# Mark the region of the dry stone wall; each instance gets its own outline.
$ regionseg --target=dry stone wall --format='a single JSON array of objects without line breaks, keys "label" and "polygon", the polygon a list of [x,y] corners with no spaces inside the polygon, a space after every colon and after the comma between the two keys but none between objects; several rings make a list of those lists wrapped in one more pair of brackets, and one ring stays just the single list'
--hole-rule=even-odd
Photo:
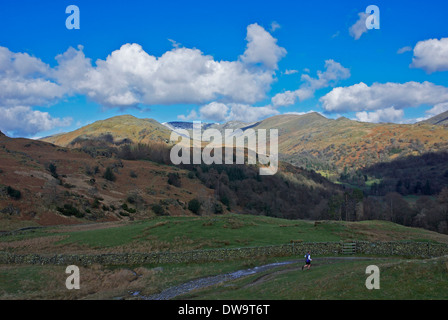
[{"label": "dry stone wall", "polygon": [[[297,255],[300,259],[309,249],[313,256],[332,256],[342,254],[342,242],[301,242],[282,245],[258,247],[200,250],[176,252],[132,253],[102,254],[59,254],[51,255],[29,254],[17,254],[6,252],[0,252],[0,264],[69,265],[76,265],[85,266],[94,264],[109,265],[130,265],[176,263],[195,263],[217,261],[224,261],[244,259],[266,256],[271,257],[292,256]],[[427,258],[448,255],[448,245],[418,242],[364,242],[358,241],[356,245],[356,254],[379,256],[399,256],[419,258]]]}]

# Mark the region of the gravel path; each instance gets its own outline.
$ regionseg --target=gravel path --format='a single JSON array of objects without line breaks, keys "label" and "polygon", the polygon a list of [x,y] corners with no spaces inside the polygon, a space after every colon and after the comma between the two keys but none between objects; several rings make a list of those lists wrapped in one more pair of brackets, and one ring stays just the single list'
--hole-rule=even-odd
[{"label": "gravel path", "polygon": [[[302,262],[302,259],[298,260],[294,260],[269,264],[257,267],[237,271],[229,273],[206,277],[193,280],[187,282],[167,289],[158,294],[147,296],[140,295],[140,292],[134,292],[130,294],[133,296],[145,300],[168,300],[197,289],[208,287],[213,285],[230,281],[246,276],[269,270],[276,267]],[[319,261],[317,262],[331,263],[340,260],[370,260],[374,258],[360,257],[325,257],[323,258],[314,258],[313,262]]]}]

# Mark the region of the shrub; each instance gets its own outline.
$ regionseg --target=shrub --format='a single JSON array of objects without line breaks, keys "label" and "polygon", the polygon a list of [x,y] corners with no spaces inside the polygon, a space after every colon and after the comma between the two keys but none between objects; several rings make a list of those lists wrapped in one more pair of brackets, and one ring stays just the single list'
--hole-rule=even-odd
[{"label": "shrub", "polygon": [[157,204],[153,204],[151,208],[154,213],[159,216],[161,216],[165,215],[165,213],[164,209],[161,205]]},{"label": "shrub", "polygon": [[134,195],[130,195],[129,197],[128,195],[127,202],[131,204],[135,204],[136,200],[136,196]]},{"label": "shrub", "polygon": [[48,169],[53,177],[57,179],[58,179],[57,168],[55,164],[51,163],[50,162]]},{"label": "shrub", "polygon": [[127,211],[129,213],[136,213],[136,209],[130,208],[128,207],[126,203],[123,203],[125,204],[121,204],[123,205],[121,206],[123,210]]},{"label": "shrub", "polygon": [[57,211],[66,216],[77,216],[75,217],[80,218],[84,217],[84,214],[80,212],[77,208],[74,207],[70,204],[64,204],[63,208],[59,207],[58,206]]},{"label": "shrub", "polygon": [[225,206],[230,207],[230,200],[226,195],[222,195],[220,200]]},{"label": "shrub", "polygon": [[169,173],[168,176],[168,182],[169,184],[177,187],[181,187],[181,182],[180,177],[178,173]]},{"label": "shrub", "polygon": [[222,214],[223,212],[223,208],[221,204],[219,203],[215,203],[214,206],[214,213],[217,214]]},{"label": "shrub", "polygon": [[188,209],[195,214],[199,215],[199,211],[201,207],[201,203],[197,199],[193,199],[189,201],[188,205]]},{"label": "shrub", "polygon": [[111,168],[109,167],[108,167],[105,172],[103,176],[106,180],[114,182],[115,180],[116,182],[116,177]]},{"label": "shrub", "polygon": [[95,199],[92,204],[92,208],[94,209],[98,209],[100,205],[100,202],[98,198],[95,198]]},{"label": "shrub", "polygon": [[136,178],[139,176],[133,171],[130,172],[130,177],[132,178]]},{"label": "shrub", "polygon": [[9,186],[7,188],[7,194],[12,198],[18,200],[21,198],[21,193],[20,191],[13,188]]}]

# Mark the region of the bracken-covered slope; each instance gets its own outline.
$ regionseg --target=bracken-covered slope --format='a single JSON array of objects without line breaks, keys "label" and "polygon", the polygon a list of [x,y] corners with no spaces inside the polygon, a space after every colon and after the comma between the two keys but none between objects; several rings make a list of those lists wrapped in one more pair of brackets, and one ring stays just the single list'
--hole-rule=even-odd
[{"label": "bracken-covered slope", "polygon": [[[157,163],[146,157],[146,150],[169,154],[169,146],[151,145],[129,146],[129,158],[120,158],[121,152],[114,151],[99,155],[83,149],[61,147],[45,142],[26,139],[16,139],[1,135],[0,140],[0,231],[11,229],[21,226],[66,224],[81,223],[87,221],[106,221],[143,219],[160,215],[210,215],[231,212],[294,218],[309,218],[315,214],[324,215],[327,211],[327,199],[341,192],[340,188],[318,174],[294,167],[289,164],[281,163],[280,173],[273,176],[260,176],[257,166],[235,165],[196,165],[176,167],[166,162]],[[192,200],[196,201],[196,206],[189,205]]]},{"label": "bracken-covered slope", "polygon": [[367,167],[380,162],[387,162],[397,158],[412,155],[419,155],[429,152],[443,151],[448,149],[448,131],[445,127],[426,124],[399,124],[383,123],[377,124],[354,121],[343,117],[335,120],[326,118],[318,113],[310,113],[303,115],[282,115],[272,117],[260,122],[254,129],[266,129],[277,128],[279,132],[279,151],[282,155],[281,158],[295,164],[314,169],[333,170],[341,170],[346,167],[356,169]]},{"label": "bracken-covered slope", "polygon": [[[204,199],[213,198],[213,190],[206,187],[198,180],[186,178],[188,171],[177,168],[173,166],[160,164],[149,161],[133,161],[121,160],[114,157],[92,157],[88,154],[79,150],[61,147],[45,142],[19,138],[10,138],[1,134],[0,139],[0,231],[27,225],[49,225],[81,223],[87,221],[108,221],[141,219],[159,214],[174,215],[192,215],[187,206],[188,202],[200,194]],[[169,173],[178,175],[181,186],[177,187],[168,184]],[[109,169],[112,174],[104,175]]]}]

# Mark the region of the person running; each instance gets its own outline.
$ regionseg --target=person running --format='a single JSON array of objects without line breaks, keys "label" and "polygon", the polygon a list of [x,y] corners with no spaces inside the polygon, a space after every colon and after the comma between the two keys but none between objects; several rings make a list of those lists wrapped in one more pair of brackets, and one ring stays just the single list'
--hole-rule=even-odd
[{"label": "person running", "polygon": [[306,258],[305,263],[306,263],[303,267],[302,265],[302,269],[303,271],[305,267],[306,268],[310,269],[311,265],[311,261],[312,261],[310,254],[310,251],[308,251],[306,255],[304,257]]}]

